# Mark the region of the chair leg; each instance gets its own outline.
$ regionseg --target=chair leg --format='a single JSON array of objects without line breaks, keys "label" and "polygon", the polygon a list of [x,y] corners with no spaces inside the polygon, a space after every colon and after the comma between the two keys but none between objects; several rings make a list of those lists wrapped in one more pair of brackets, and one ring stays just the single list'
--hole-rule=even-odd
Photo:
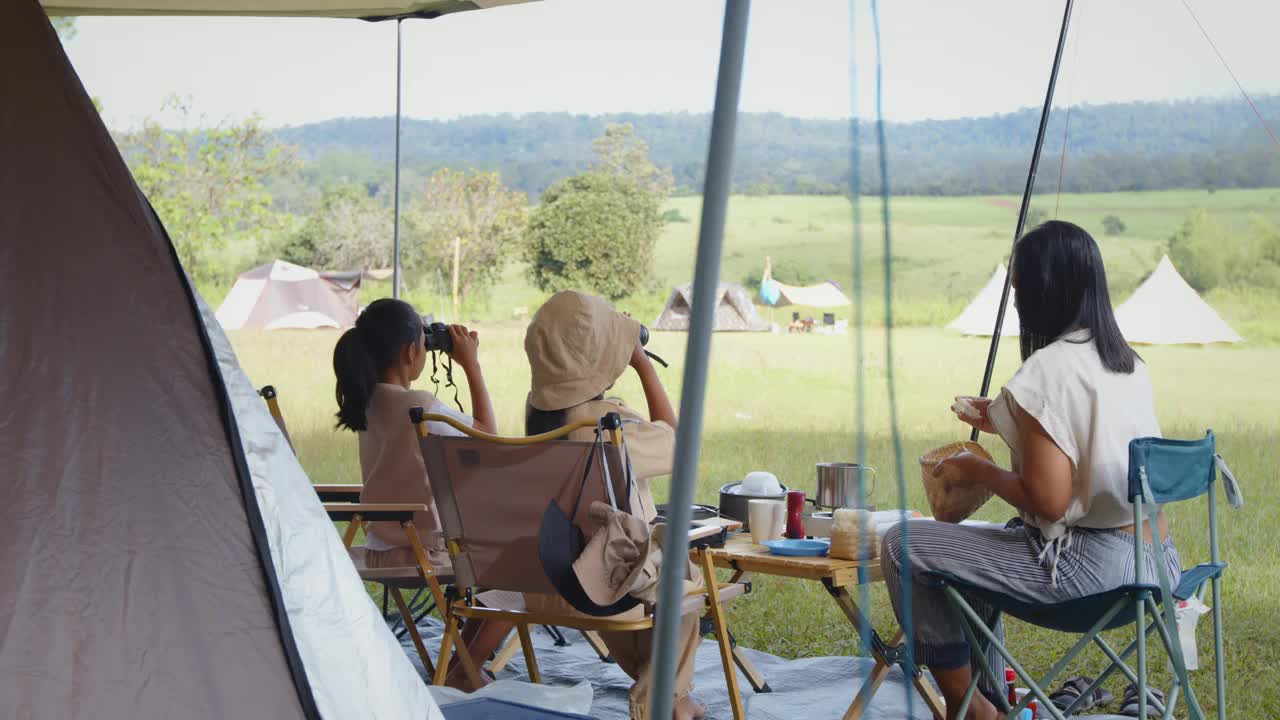
[{"label": "chair leg", "polygon": [[444,685],[448,675],[453,648],[457,633],[457,628],[454,622],[446,619],[444,633],[441,644],[433,684],[440,686]]},{"label": "chair leg", "polygon": [[[482,685],[482,680],[479,672],[474,660],[471,655],[470,648],[460,642],[457,645],[457,654],[468,681],[473,687],[478,688]],[[459,639],[463,622],[462,618],[456,615],[451,615],[446,621],[457,625]]]},{"label": "chair leg", "polygon": [[[1137,649],[1137,699],[1138,703],[1137,718],[1146,718],[1147,702],[1146,632],[1138,632],[1136,637]],[[1145,605],[1144,598],[1140,595],[1135,602],[1136,624],[1140,628],[1145,626]]]},{"label": "chair leg", "polygon": [[393,597],[405,626],[422,661],[426,676],[431,677],[434,673],[433,665],[412,616],[401,595],[399,589],[392,588]]},{"label": "chair leg", "polygon": [[1193,720],[1204,720],[1204,714],[1192,687],[1183,659],[1172,643],[1180,641],[1172,635],[1176,628],[1170,628],[1160,621],[1161,616],[1154,600],[1148,597],[1147,603],[1156,620],[1156,628],[1173,665],[1177,684],[1170,693],[1168,702],[1163,714],[1166,719],[1172,718],[1172,711],[1176,696],[1176,687],[1181,687],[1186,695],[1186,700],[1189,711]]},{"label": "chair leg", "polygon": [[729,635],[720,601],[716,573],[712,559],[703,548],[697,553],[703,576],[710,613],[720,654],[734,720],[745,720],[746,715],[738,685],[733,651],[729,643]]},{"label": "chair leg", "polygon": [[[1092,639],[1110,660],[1111,664],[1100,674],[1094,683],[1095,688],[1102,686],[1112,673],[1118,670],[1127,678],[1130,683],[1136,686],[1138,674],[1126,664],[1127,658],[1135,653],[1137,646],[1137,640],[1132,641],[1122,653],[1118,654],[1098,635]],[[1164,707],[1156,697],[1148,690],[1147,699],[1150,706],[1163,714]],[[1155,631],[1154,623],[1147,626],[1145,633],[1148,637]]]},{"label": "chair leg", "polygon": [[503,670],[514,656],[516,652],[520,650],[522,646],[519,634],[513,634],[508,639],[489,665],[489,670],[496,675]]},{"label": "chair leg", "polygon": [[1215,673],[1217,708],[1217,715],[1220,720],[1226,720],[1225,672],[1224,667],[1223,626],[1221,603],[1221,577],[1214,577],[1212,581],[1214,638],[1215,644]]},{"label": "chair leg", "polygon": [[607,663],[613,663],[615,662],[603,640],[597,631],[585,630],[580,632],[588,644],[597,654],[602,662]]},{"label": "chair leg", "polygon": [[773,691],[767,681],[755,665],[742,651],[741,647],[732,641],[731,633],[731,645],[734,662],[743,673],[755,693],[769,693]]},{"label": "chair leg", "polygon": [[522,623],[517,625],[518,636],[521,643],[529,677],[531,682],[535,684],[541,684],[542,681],[538,667],[535,653],[528,626]]}]

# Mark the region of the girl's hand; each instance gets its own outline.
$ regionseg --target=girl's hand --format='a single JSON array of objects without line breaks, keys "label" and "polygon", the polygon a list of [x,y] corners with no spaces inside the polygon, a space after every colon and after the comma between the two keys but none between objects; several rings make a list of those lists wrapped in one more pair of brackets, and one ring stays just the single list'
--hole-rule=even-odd
[{"label": "girl's hand", "polygon": [[637,341],[630,358],[629,365],[633,368],[638,369],[644,365],[652,363],[649,358],[645,353],[644,346]]},{"label": "girl's hand", "polygon": [[449,325],[448,329],[452,340],[452,351],[447,354],[465,370],[478,368],[478,334],[474,331],[470,331],[464,325]]},{"label": "girl's hand", "polygon": [[990,434],[998,433],[989,416],[989,410],[992,400],[988,398],[965,396],[957,396],[951,409],[961,421],[983,432]]}]

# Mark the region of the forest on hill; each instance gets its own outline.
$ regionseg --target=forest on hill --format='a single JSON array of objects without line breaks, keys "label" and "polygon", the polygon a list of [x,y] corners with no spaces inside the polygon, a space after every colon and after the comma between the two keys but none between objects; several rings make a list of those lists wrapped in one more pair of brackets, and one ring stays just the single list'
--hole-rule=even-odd
[{"label": "forest on hill", "polygon": [[[1061,189],[1066,193],[1280,186],[1280,154],[1243,99],[1105,104],[1056,108],[1050,120],[1039,188],[1057,190],[1064,138],[1067,146]],[[709,115],[688,113],[587,115],[543,114],[474,116],[444,121],[407,119],[402,124],[403,180],[410,189],[440,167],[462,167],[498,171],[507,185],[536,199],[552,183],[585,170],[592,160],[591,141],[610,124],[629,123],[647,144],[654,164],[671,170],[677,195],[696,194],[701,186],[709,128]],[[887,125],[892,193],[906,195],[962,195],[1018,193],[1022,189],[1039,113],[1030,108],[1011,113],[974,118],[896,123]],[[847,121],[793,118],[778,114],[744,113],[740,120],[734,191],[753,194],[841,194],[848,186],[850,128]],[[393,118],[343,118],[275,130],[280,141],[297,148],[306,163],[302,175],[272,192],[280,201],[307,205],[307,195],[332,184],[362,184],[375,196],[391,181],[394,134]],[[865,124],[862,145],[867,192],[879,190],[871,127]],[[1280,126],[1280,95],[1256,98],[1258,109],[1272,127]]]}]

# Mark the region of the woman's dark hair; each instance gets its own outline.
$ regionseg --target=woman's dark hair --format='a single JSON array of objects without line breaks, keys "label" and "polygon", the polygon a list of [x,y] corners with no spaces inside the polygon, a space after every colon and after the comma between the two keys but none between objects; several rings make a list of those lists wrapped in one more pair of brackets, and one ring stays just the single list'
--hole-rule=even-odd
[{"label": "woman's dark hair", "polygon": [[406,302],[385,298],[374,301],[363,310],[357,319],[354,327],[343,333],[335,346],[333,364],[336,380],[335,396],[338,406],[336,427],[360,432],[367,429],[366,413],[373,391],[383,372],[389,368],[406,345],[422,341],[424,331],[422,320],[414,308]]},{"label": "woman's dark hair", "polygon": [[[527,403],[526,408],[525,428],[526,436],[533,436],[557,430],[567,424],[567,408],[563,409],[547,411],[538,409]],[[602,394],[592,400],[600,400],[604,398]]]},{"label": "woman's dark hair", "polygon": [[1077,328],[1088,330],[1104,366],[1113,372],[1127,374],[1133,372],[1137,355],[1121,334],[1112,309],[1104,266],[1098,244],[1083,228],[1069,222],[1054,220],[1045,223],[1027,233],[1016,245],[1012,265],[1013,278],[1016,285],[1016,306],[1019,317],[1021,353],[1024,361],[1037,351]]}]

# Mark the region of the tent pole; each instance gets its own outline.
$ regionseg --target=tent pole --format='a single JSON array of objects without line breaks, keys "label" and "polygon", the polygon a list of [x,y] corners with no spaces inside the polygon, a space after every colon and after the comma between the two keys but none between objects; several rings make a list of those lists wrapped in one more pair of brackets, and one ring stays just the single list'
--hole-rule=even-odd
[{"label": "tent pole", "polygon": [[[693,284],[693,295],[669,505],[668,532],[670,548],[686,543],[697,474],[710,347],[727,205],[732,179],[732,164],[750,0],[726,0],[716,93],[714,103]],[[650,718],[671,718],[674,701],[678,632],[682,619],[677,610],[681,605],[687,562],[663,563],[656,625]],[[683,558],[681,554],[670,554],[671,559]]]},{"label": "tent pole", "polygon": [[400,190],[402,91],[402,26],[403,18],[396,18],[396,104],[395,127],[394,172],[394,203],[393,254],[393,298],[399,299],[401,286],[400,255]]},{"label": "tent pole", "polygon": [[[1013,273],[1012,260],[1013,251],[1023,233],[1048,123],[1051,112],[1056,85],[1067,39],[1069,26],[1075,0],[1066,0],[1063,18],[1036,137],[1029,170],[1019,211],[1011,250],[1009,270],[1006,274],[979,396],[985,397],[989,392],[1010,293]],[[977,442],[979,431],[975,428],[971,434],[971,440]]]}]

